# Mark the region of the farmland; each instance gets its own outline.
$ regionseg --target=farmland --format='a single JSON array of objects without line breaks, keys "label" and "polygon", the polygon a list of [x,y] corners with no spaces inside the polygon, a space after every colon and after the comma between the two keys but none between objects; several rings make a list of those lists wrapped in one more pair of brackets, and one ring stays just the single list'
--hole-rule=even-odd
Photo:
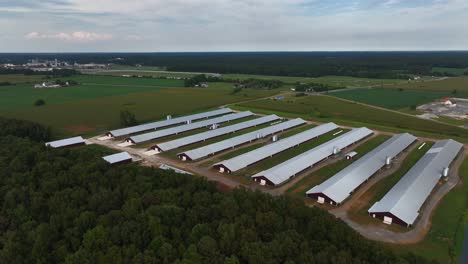
[{"label": "farmland", "polygon": [[467,74],[464,74],[468,72],[468,68],[456,68],[438,67],[433,67],[432,70],[433,73],[449,74],[459,76],[465,75]]},{"label": "farmland", "polygon": [[[33,89],[31,84],[20,84],[0,87],[0,108],[3,116],[32,120],[48,125],[67,135],[99,133],[111,128],[119,127],[119,111],[128,110],[135,113],[139,121],[144,122],[162,118],[168,114],[177,115],[205,110],[225,104],[273,95],[276,91],[265,91],[244,89],[241,93],[233,95],[230,84],[220,83],[213,83],[212,88],[181,88],[182,81],[178,80],[135,78],[128,78],[108,76],[81,75],[66,78],[78,81],[79,85],[54,89]],[[42,99],[47,103],[39,107],[32,106],[37,99]],[[175,104],[174,98],[178,98]]]},{"label": "farmland", "polygon": [[43,80],[45,76],[43,75],[32,75],[14,74],[0,74],[0,83],[4,82],[15,83],[25,83],[41,81]]},{"label": "farmland", "polygon": [[[396,85],[392,85],[384,86],[384,88],[401,88],[411,90],[419,90],[441,92],[453,92],[455,89],[457,93],[463,93],[468,92],[468,77],[457,77],[453,78],[448,78],[440,80],[434,81],[427,81],[404,83]],[[456,96],[455,94],[451,96]]]},{"label": "farmland", "polygon": [[250,109],[267,113],[275,113],[282,114],[286,116],[297,116],[322,122],[327,122],[332,121],[340,124],[354,126],[365,126],[390,131],[401,131],[412,132],[418,135],[430,136],[440,138],[452,137],[461,141],[466,142],[468,137],[468,130],[454,126],[440,123],[394,112],[375,108],[343,100],[328,96],[308,96],[299,98],[288,98],[283,101],[263,100],[259,100],[241,104],[236,108],[241,109]]},{"label": "farmland", "polygon": [[[414,108],[419,105],[431,102],[441,98],[455,96],[449,91],[444,92],[412,90],[384,89],[359,89],[355,90],[346,90],[330,93],[330,95],[367,104],[374,105],[391,109]],[[457,93],[456,97],[468,97],[468,93]]]}]

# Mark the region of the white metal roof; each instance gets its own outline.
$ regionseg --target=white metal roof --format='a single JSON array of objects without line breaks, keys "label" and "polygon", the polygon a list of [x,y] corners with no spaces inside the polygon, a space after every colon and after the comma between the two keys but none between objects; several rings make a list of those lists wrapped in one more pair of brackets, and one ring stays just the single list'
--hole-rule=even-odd
[{"label": "white metal roof", "polygon": [[157,148],[161,151],[166,151],[174,149],[191,144],[202,141],[217,137],[223,135],[235,132],[240,130],[259,125],[276,120],[281,119],[276,115],[270,115],[244,122],[220,128],[189,136],[158,144],[153,148]]},{"label": "white metal roof", "polygon": [[172,135],[192,130],[209,126],[215,124],[227,122],[238,119],[254,115],[249,111],[244,112],[234,113],[211,119],[205,120],[184,125],[165,129],[148,133],[143,134],[130,137],[129,139],[136,144],[156,139],[171,135]]},{"label": "white metal roof", "polygon": [[372,134],[374,132],[366,128],[353,129],[353,130],[308,151],[300,155],[286,161],[269,169],[253,175],[252,178],[260,177],[264,177],[270,181],[275,185],[279,185],[287,180],[291,177],[314,165],[324,159],[332,155],[336,147],[339,150],[346,148],[352,144],[361,140]]},{"label": "white metal roof", "polygon": [[307,123],[303,119],[297,118],[265,128],[248,133],[232,138],[228,139],[195,149],[191,150],[178,154],[179,155],[186,155],[192,160],[203,158],[221,151],[253,141],[259,138],[257,136],[263,137],[268,136],[281,131]]},{"label": "white metal roof", "polygon": [[76,136],[78,137],[69,138],[55,141],[45,143],[46,146],[49,146],[53,148],[56,148],[69,146],[77,144],[81,144],[85,143],[84,139],[80,136]]},{"label": "white metal roof", "polygon": [[168,120],[163,120],[155,122],[134,126],[110,131],[108,133],[115,137],[123,136],[145,131],[151,130],[178,124],[183,123],[190,120],[191,121],[210,117],[229,113],[234,112],[228,108],[224,108],[222,109],[206,112],[175,118]]},{"label": "white metal roof", "polygon": [[215,167],[221,165],[227,168],[232,172],[240,170],[250,165],[269,157],[293,147],[308,141],[319,136],[334,130],[338,128],[337,124],[332,123],[328,123],[313,128],[284,139],[282,139],[276,142],[262,147],[249,152],[238,156],[231,159],[227,160],[214,164]]},{"label": "white metal roof", "polygon": [[174,167],[169,165],[163,164],[162,163],[159,167],[160,169],[167,170],[171,170],[175,172],[180,174],[184,174],[193,175],[193,173],[188,172]]},{"label": "white metal roof", "polygon": [[128,154],[130,153],[125,152],[121,152],[121,153],[114,154],[102,157],[104,160],[111,164],[113,164],[128,160],[130,159],[131,161],[132,157]]},{"label": "white metal roof", "polygon": [[321,184],[314,187],[305,193],[307,194],[322,193],[337,203],[342,203],[346,198],[350,196],[352,192],[385,165],[387,157],[393,158],[403,151],[414,142],[417,138],[410,134],[406,133],[403,134],[395,135],[373,150],[368,153],[358,160]]},{"label": "white metal roof", "polygon": [[463,144],[450,139],[438,141],[403,177],[380,201],[375,203],[368,211],[369,213],[388,212],[392,214],[408,224],[413,224],[419,214],[419,210],[432,191],[442,176],[443,170],[449,166],[463,147]]}]

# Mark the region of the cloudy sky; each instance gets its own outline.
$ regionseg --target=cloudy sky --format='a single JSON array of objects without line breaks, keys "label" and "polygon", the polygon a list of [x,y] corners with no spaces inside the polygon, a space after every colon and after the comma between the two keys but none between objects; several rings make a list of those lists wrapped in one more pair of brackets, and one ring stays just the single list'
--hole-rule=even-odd
[{"label": "cloudy sky", "polygon": [[303,51],[328,50],[468,50],[468,0],[262,0],[0,0],[0,52],[141,51]]}]

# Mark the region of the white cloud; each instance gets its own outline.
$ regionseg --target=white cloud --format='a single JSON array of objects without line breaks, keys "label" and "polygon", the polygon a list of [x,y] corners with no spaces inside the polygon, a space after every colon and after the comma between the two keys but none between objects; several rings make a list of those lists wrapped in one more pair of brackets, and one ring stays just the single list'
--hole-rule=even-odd
[{"label": "white cloud", "polygon": [[63,41],[80,42],[87,42],[102,41],[113,40],[113,35],[105,33],[100,33],[81,31],[77,31],[75,32],[67,33],[61,32],[53,34],[45,34],[37,32],[31,32],[25,35],[25,38],[29,40],[40,39],[54,39]]},{"label": "white cloud", "polygon": [[[3,8],[11,11],[2,13],[2,6],[0,2],[0,40],[8,35],[8,41],[0,41],[0,50],[53,51],[206,51],[261,50],[387,50],[410,49],[466,49],[468,45],[468,35],[463,29],[468,27],[466,16],[468,9],[468,0],[434,0],[415,3],[409,0],[387,0],[383,1],[367,0],[340,1],[296,0],[147,0],[130,1],[110,0],[59,0],[67,4],[52,4],[58,0],[41,0],[42,7],[16,6],[12,4]],[[107,41],[105,45],[100,45],[99,41]],[[91,28],[93,32],[83,31]],[[42,41],[24,41],[24,39]],[[34,0],[21,0],[25,2]]]}]

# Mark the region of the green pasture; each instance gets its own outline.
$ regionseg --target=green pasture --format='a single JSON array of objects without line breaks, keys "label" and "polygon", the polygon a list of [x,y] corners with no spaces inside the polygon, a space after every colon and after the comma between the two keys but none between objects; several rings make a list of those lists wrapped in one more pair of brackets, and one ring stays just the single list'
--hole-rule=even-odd
[{"label": "green pasture", "polygon": [[[332,93],[330,95],[345,99],[392,109],[411,108],[443,98],[453,96],[452,92],[442,91],[440,92],[432,91],[404,90],[392,89],[356,89],[354,90],[344,90]],[[468,93],[459,93],[456,97],[468,97]]]},{"label": "green pasture", "polygon": [[54,78],[55,79],[59,79],[66,80],[71,79],[83,84],[103,85],[110,86],[144,86],[167,87],[184,87],[184,81],[182,80],[165,79],[149,78],[140,78],[111,76],[99,75],[82,75],[77,75],[72,77]]},{"label": "green pasture", "polygon": [[395,85],[384,86],[384,88],[401,88],[409,90],[418,90],[429,91],[444,92],[448,92],[452,93],[456,89],[457,94],[452,94],[451,97],[457,97],[458,93],[468,93],[468,77],[450,77],[444,79],[428,81],[409,82]]},{"label": "green pasture", "polygon": [[394,132],[410,132],[422,136],[426,136],[438,138],[453,138],[464,142],[468,142],[468,130],[455,126],[422,119],[415,117],[381,109],[374,108],[353,102],[343,100],[329,96],[307,96],[298,98],[288,98],[283,101],[276,101],[267,99],[248,102],[238,105],[235,109],[248,109],[259,112],[266,113],[274,113],[285,116],[301,117],[307,119],[316,120],[322,122],[328,122],[332,121],[337,123],[356,127],[362,126]]},{"label": "green pasture", "polygon": [[442,73],[442,74],[446,73],[453,74],[459,76],[461,76],[468,72],[468,68],[454,68],[438,67],[434,67],[433,69],[432,67],[432,72],[436,73]]},{"label": "green pasture", "polygon": [[[94,134],[119,127],[119,114],[121,110],[128,110],[134,113],[140,122],[148,122],[164,118],[167,114],[178,115],[184,115],[216,107],[220,105],[258,98],[273,95],[272,91],[255,91],[245,90],[240,94],[232,95],[230,90],[223,89],[183,88],[162,89],[144,88],[151,90],[129,93],[117,94],[114,90],[105,96],[86,98],[80,93],[75,96],[69,96],[68,101],[60,98],[61,94],[56,95],[55,101],[48,97],[40,96],[45,98],[47,104],[39,107],[31,106],[36,97],[28,99],[17,97],[16,101],[24,103],[22,107],[15,107],[15,104],[10,105],[9,111],[1,111],[4,116],[36,121],[57,129],[66,134],[74,135],[79,134]],[[112,87],[112,89],[125,89],[120,87]],[[95,89],[89,92],[94,93]]]},{"label": "green pasture", "polygon": [[18,83],[31,83],[40,82],[44,81],[45,76],[43,75],[32,75],[14,74],[0,74],[0,84],[1,82]]}]

